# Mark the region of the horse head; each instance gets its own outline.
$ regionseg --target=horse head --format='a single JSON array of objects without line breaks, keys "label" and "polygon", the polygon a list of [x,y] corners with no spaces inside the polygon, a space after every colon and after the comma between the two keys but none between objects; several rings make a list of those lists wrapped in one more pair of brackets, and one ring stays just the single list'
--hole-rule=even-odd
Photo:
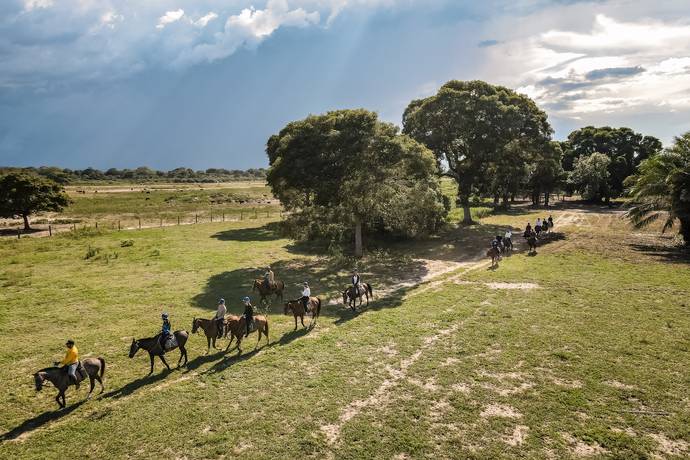
[{"label": "horse head", "polygon": [[343,291],[343,304],[346,305],[348,304],[348,297],[349,297],[348,293],[348,289],[347,289]]},{"label": "horse head", "polygon": [[289,301],[284,303],[284,314],[287,315],[289,310],[292,306],[292,301]]},{"label": "horse head", "polygon": [[133,338],[130,348],[129,354],[129,358],[133,358],[139,349],[139,342],[135,339]]},{"label": "horse head", "polygon": [[34,378],[35,386],[37,392],[42,390],[44,379],[44,375],[42,372],[38,372],[34,374]]},{"label": "horse head", "polygon": [[195,334],[197,333],[199,326],[199,322],[197,318],[193,318],[192,329],[192,333]]}]

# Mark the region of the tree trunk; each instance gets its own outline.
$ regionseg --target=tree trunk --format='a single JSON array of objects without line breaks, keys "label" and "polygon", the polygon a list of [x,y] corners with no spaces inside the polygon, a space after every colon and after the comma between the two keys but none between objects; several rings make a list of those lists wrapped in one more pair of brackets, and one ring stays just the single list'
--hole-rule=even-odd
[{"label": "tree trunk", "polygon": [[499,200],[500,198],[498,194],[495,194],[493,198],[493,202],[494,206],[497,206],[499,204]]},{"label": "tree trunk", "polygon": [[502,198],[503,204],[503,206],[505,209],[509,209],[510,205],[509,200],[509,196],[508,194],[504,194]]},{"label": "tree trunk", "polygon": [[690,219],[679,219],[680,223],[680,227],[679,232],[681,235],[683,239],[684,243],[686,247],[690,247]]},{"label": "tree trunk", "polygon": [[363,253],[362,242],[362,226],[361,222],[358,217],[355,222],[355,257],[362,257]]},{"label": "tree trunk", "polygon": [[28,218],[28,216],[29,215],[25,214],[23,215],[22,215],[24,223],[24,231],[30,231],[31,229]]},{"label": "tree trunk", "polygon": [[511,203],[515,203],[516,201],[516,195],[514,194],[513,193],[510,197],[510,201]]},{"label": "tree trunk", "polygon": [[469,225],[474,223],[472,219],[470,206],[469,199],[471,189],[471,185],[467,186],[458,185],[458,198],[460,201],[463,211],[463,224]]},{"label": "tree trunk", "polygon": [[544,192],[544,203],[547,208],[549,205],[549,197],[550,193],[548,192]]}]

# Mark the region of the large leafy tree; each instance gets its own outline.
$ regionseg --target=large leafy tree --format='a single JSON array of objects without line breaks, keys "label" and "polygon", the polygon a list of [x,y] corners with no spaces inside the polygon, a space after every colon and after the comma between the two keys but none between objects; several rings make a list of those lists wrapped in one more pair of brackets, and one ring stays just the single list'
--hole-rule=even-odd
[{"label": "large leafy tree", "polygon": [[0,177],[0,217],[11,218],[19,216],[23,218],[25,231],[31,230],[28,216],[34,213],[48,211],[60,211],[71,202],[61,185],[49,179],[32,174],[13,172]]},{"label": "large leafy tree", "polygon": [[632,197],[633,206],[628,210],[627,215],[635,227],[642,228],[660,219],[664,221],[662,231],[666,231],[674,226],[677,220],[680,225],[679,231],[686,245],[690,245],[690,131],[683,135],[676,138],[672,147],[661,153],[654,155],[642,162],[637,173],[626,180],[628,195]]},{"label": "large leafy tree", "polygon": [[562,151],[560,142],[552,141],[542,147],[531,159],[528,169],[528,182],[527,186],[531,193],[532,203],[539,206],[541,194],[544,198],[544,204],[548,207],[550,194],[561,184],[564,174],[561,164]]},{"label": "large leafy tree", "polygon": [[610,195],[609,180],[609,173],[608,168],[611,161],[607,155],[596,152],[590,155],[578,157],[575,161],[568,180],[571,187],[579,192],[584,199],[590,201],[599,202],[604,199],[608,199]]},{"label": "large leafy tree", "polygon": [[438,182],[434,156],[426,147],[405,135],[401,135],[394,125],[380,122],[375,113],[360,109],[334,111],[290,123],[267,141],[267,150],[270,166],[267,178],[273,192],[288,210],[293,212],[290,218],[309,233],[322,233],[354,235],[356,256],[362,255],[362,229],[386,232],[404,236],[415,236],[435,231],[447,214]]},{"label": "large leafy tree", "polygon": [[608,168],[609,174],[608,183],[611,197],[620,196],[624,190],[623,182],[629,176],[635,173],[640,163],[647,158],[661,150],[662,144],[657,138],[640,134],[627,127],[616,128],[587,126],[572,132],[569,136],[564,148],[563,165],[564,169],[571,171],[574,167],[574,162],[578,157],[591,155],[596,152],[602,153],[609,157],[610,161]]},{"label": "large leafy tree", "polygon": [[[511,151],[510,144],[518,141],[523,148],[535,149],[549,141],[552,131],[545,113],[539,109],[532,100],[505,87],[492,85],[482,81],[450,81],[441,87],[436,95],[410,103],[403,115],[403,131],[424,144],[434,152],[440,169],[447,175],[455,179],[458,185],[458,198],[463,208],[465,223],[471,223],[470,198],[474,191],[490,189],[493,178],[490,172],[491,166],[500,161],[498,157]],[[513,169],[514,163],[506,162]]]}]

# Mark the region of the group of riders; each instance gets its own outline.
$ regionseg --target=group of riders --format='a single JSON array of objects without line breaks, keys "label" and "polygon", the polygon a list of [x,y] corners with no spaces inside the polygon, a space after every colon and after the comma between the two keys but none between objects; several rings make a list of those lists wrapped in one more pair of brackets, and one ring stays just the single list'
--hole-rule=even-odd
[{"label": "group of riders", "polygon": [[[537,218],[534,227],[528,222],[523,233],[523,237],[526,239],[533,237],[537,238],[543,233],[548,233],[553,228],[554,224],[553,218],[551,215],[547,218]],[[491,242],[491,247],[501,252],[507,249],[512,249],[513,246],[512,241],[512,231],[509,227],[503,236],[497,234]]]}]

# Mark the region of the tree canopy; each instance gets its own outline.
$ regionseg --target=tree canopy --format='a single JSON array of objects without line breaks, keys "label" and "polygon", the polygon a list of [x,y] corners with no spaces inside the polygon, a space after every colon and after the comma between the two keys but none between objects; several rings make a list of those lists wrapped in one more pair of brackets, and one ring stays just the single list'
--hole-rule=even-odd
[{"label": "tree canopy", "polygon": [[674,226],[676,219],[680,224],[680,232],[686,245],[690,245],[690,131],[676,138],[672,147],[645,160],[640,164],[638,172],[626,179],[627,193],[632,199],[633,205],[627,213],[635,227],[642,228],[660,219],[664,221],[662,231],[666,231]]},{"label": "tree canopy", "polygon": [[469,205],[471,193],[496,187],[491,169],[509,168],[499,183],[508,193],[516,186],[508,180],[511,173],[524,167],[526,156],[542,151],[549,141],[552,131],[546,116],[531,99],[510,89],[480,81],[450,81],[441,87],[436,95],[423,99],[412,101],[403,114],[403,131],[424,144],[434,152],[439,168],[443,169],[445,174],[454,178],[458,184],[458,198],[464,209],[464,223],[472,222]]},{"label": "tree canopy", "polygon": [[564,144],[563,168],[569,171],[573,170],[575,161],[578,157],[591,155],[596,152],[606,155],[610,160],[608,167],[609,176],[608,180],[609,194],[612,198],[619,196],[624,192],[624,180],[636,172],[637,168],[642,161],[661,150],[662,144],[657,138],[640,134],[627,127],[616,128],[587,126],[572,132]]},{"label": "tree canopy", "polygon": [[361,255],[362,229],[412,237],[435,231],[444,220],[447,213],[438,182],[436,166],[433,155],[426,147],[405,135],[401,135],[393,124],[380,122],[375,113],[361,109],[334,111],[290,123],[267,141],[267,151],[270,167],[266,178],[274,194],[292,214],[290,218],[296,231],[307,237],[318,235],[339,239],[355,234],[355,254]]},{"label": "tree canopy", "polygon": [[583,155],[577,158],[574,163],[573,168],[569,175],[568,181],[572,188],[580,193],[585,200],[592,201],[599,201],[610,198],[609,178],[610,174],[608,168],[611,161],[607,155],[597,152],[590,155]]},{"label": "tree canopy", "polygon": [[51,180],[35,175],[23,173],[10,173],[0,177],[0,217],[11,218],[19,216],[23,218],[25,231],[30,229],[28,217],[36,212],[53,211],[58,212],[71,203],[62,186]]}]

